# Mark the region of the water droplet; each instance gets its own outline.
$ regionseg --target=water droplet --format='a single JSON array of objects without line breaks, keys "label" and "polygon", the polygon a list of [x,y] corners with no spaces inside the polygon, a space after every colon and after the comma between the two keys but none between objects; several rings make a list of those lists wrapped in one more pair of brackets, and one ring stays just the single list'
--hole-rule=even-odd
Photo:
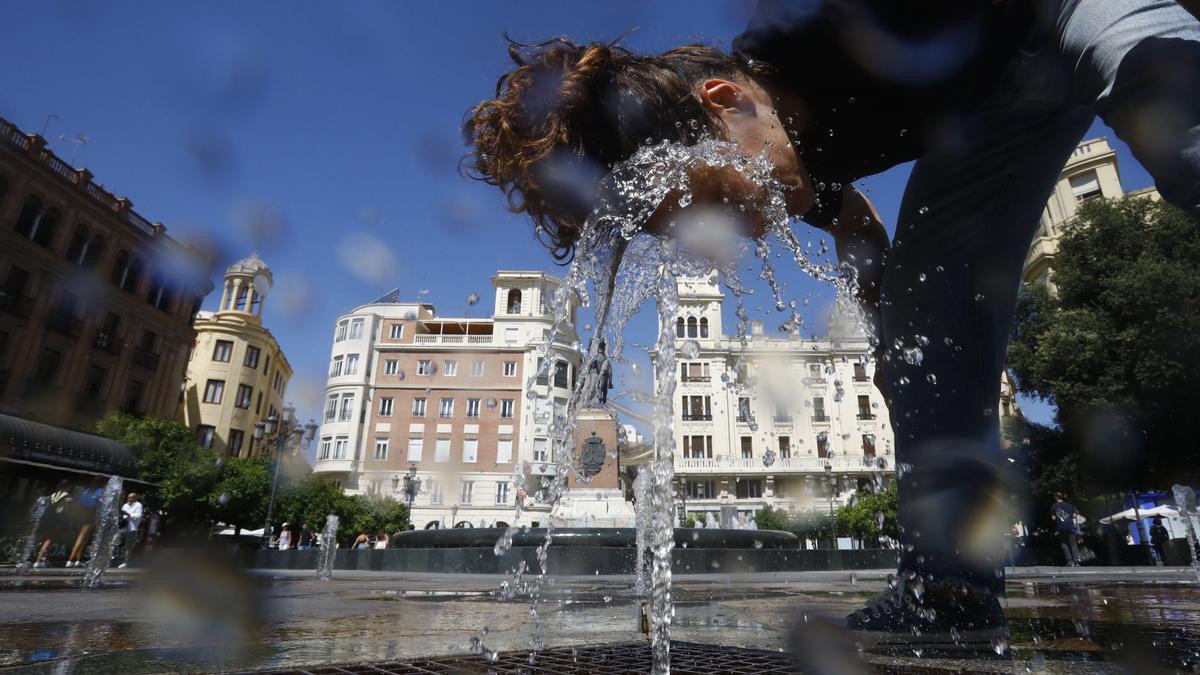
[{"label": "water droplet", "polygon": [[472,293],[467,296],[467,304],[470,306],[474,306],[479,302],[480,298],[479,293]]},{"label": "water droplet", "polygon": [[911,365],[920,365],[923,361],[923,351],[918,347],[912,347],[903,350],[903,358],[905,362]]},{"label": "water droplet", "polygon": [[984,294],[980,293],[977,293],[974,297],[974,298],[976,302],[980,302],[984,300],[985,298]]},{"label": "water droplet", "polygon": [[926,275],[924,273],[920,273],[918,276],[918,281],[922,283],[924,283],[927,279]]},{"label": "water droplet", "polygon": [[685,358],[694,359],[698,357],[700,353],[700,347],[697,341],[693,340],[686,340],[680,347],[680,352]]},{"label": "water droplet", "polygon": [[928,213],[929,209],[927,206],[924,206],[919,208],[918,212],[920,215],[924,215]]},{"label": "water droplet", "polygon": [[220,505],[224,505],[228,503],[231,498],[229,493],[222,493],[218,498],[218,502]]},{"label": "water droplet", "polygon": [[495,408],[497,405],[497,400],[494,398],[488,398],[485,403],[486,407],[491,408]]},{"label": "water droplet", "polygon": [[693,198],[692,192],[685,192],[678,200],[679,206],[685,208],[691,205]]},{"label": "water droplet", "polygon": [[932,384],[937,384],[937,376],[933,373],[929,373],[925,376],[927,381]]}]

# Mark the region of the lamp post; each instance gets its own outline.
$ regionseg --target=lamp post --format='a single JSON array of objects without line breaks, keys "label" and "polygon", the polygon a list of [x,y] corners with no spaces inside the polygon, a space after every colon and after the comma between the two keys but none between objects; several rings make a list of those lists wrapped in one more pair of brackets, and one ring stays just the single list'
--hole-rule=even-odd
[{"label": "lamp post", "polygon": [[295,407],[289,403],[283,410],[282,420],[273,415],[256,423],[254,427],[254,439],[270,447],[275,463],[267,514],[262,537],[262,548],[270,548],[274,501],[276,497],[283,451],[290,448],[294,452],[298,449],[307,449],[314,439],[317,427],[313,420],[301,426],[294,415]]},{"label": "lamp post", "polygon": [[422,480],[417,477],[417,468],[414,462],[410,467],[408,473],[403,476],[403,494],[405,495],[409,512],[409,522],[412,523],[412,511],[413,503],[417,494],[419,494]]}]

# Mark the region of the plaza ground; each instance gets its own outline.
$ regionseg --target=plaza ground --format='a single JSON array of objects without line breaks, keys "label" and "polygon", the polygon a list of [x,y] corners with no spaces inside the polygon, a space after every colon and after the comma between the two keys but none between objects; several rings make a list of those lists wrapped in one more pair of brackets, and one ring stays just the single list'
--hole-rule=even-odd
[{"label": "plaza ground", "polygon": [[[490,651],[528,653],[534,624],[527,595],[506,602],[496,597],[504,576],[338,572],[332,581],[319,581],[311,571],[257,570],[245,576],[211,568],[203,572],[112,570],[101,590],[79,591],[74,570],[37,570],[35,575],[17,578],[11,569],[0,571],[0,673],[143,673],[282,669],[328,664],[408,662],[427,657],[471,653],[475,637]],[[865,654],[862,658],[876,671],[1091,673],[1108,672],[1195,672],[1200,666],[1200,591],[1190,568],[1016,568],[1009,574],[1007,612],[1012,629],[1011,658],[967,660],[920,653]],[[884,586],[887,571],[675,576],[673,640],[776,651],[786,649],[787,631],[799,615],[842,617]],[[546,648],[607,644],[644,644],[631,576],[555,577],[545,583],[537,611]]]}]

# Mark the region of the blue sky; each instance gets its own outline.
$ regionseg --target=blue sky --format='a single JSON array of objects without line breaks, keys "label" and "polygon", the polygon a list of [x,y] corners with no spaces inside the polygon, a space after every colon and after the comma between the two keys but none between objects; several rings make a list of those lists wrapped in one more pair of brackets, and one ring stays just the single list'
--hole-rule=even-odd
[{"label": "blue sky", "polygon": [[[100,3],[46,0],[5,4],[7,30],[0,51],[6,64],[0,114],[27,130],[38,131],[52,113],[47,135],[58,154],[90,169],[106,188],[131,198],[142,216],[164,223],[174,237],[214,247],[218,255],[216,283],[225,266],[256,248],[276,273],[276,284],[264,314],[296,371],[289,394],[304,417],[317,416],[336,316],[397,286],[405,298],[433,301],[442,315],[482,314],[490,309],[490,277],[497,268],[561,271],[533,240],[528,222],[506,212],[498,190],[457,176],[463,112],[491,93],[506,64],[504,33],[526,42],[557,35],[608,41],[634,28],[623,43],[641,52],[697,41],[725,48],[745,24],[751,2],[464,2],[356,2],[321,5],[312,2]],[[891,227],[909,167],[902,166],[862,182]],[[1126,190],[1150,185],[1150,179],[1108,129],[1097,122],[1089,136],[1107,135],[1117,148]],[[828,299],[828,294],[790,269],[782,273],[793,294]],[[633,340],[648,341],[654,323],[646,317],[633,325]],[[1024,409],[1035,419],[1046,420],[1051,413],[1045,405],[1027,402]],[[355,244],[370,255],[348,258],[339,251]],[[625,374],[627,386],[649,387],[644,377]],[[466,297],[480,293],[484,302],[468,309]],[[58,136],[91,138],[81,147]],[[209,310],[219,301],[219,291],[204,303]],[[803,239],[820,237],[803,227]]]}]

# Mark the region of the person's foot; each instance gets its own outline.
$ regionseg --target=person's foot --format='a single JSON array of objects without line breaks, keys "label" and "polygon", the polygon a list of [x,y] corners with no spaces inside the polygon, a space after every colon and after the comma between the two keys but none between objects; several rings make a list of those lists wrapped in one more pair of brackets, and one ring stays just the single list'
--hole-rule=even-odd
[{"label": "person's foot", "polygon": [[123,569],[127,567],[127,563],[122,563],[118,565],[118,569]]},{"label": "person's foot", "polygon": [[950,582],[925,583],[915,574],[892,581],[887,590],[847,617],[847,628],[852,631],[860,650],[899,647],[908,650],[981,650],[1003,655],[1007,653],[1008,630],[999,599],[994,594],[966,584]]}]

